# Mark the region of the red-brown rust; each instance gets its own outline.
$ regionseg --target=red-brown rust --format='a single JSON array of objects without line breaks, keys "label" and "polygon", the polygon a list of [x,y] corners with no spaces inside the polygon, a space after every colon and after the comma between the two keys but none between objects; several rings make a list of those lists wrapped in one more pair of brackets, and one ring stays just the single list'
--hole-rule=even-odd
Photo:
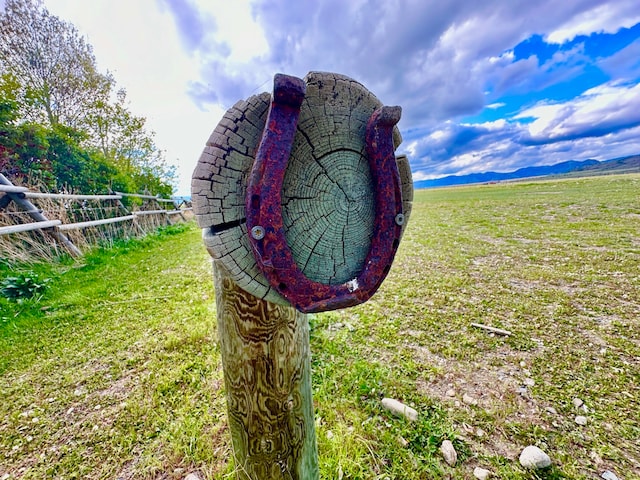
[{"label": "red-brown rust", "polygon": [[[403,212],[399,174],[395,158],[392,133],[395,124],[400,120],[401,107],[382,107],[372,114],[366,129],[366,150],[375,190],[375,211],[374,230],[370,248],[362,271],[357,278],[340,285],[329,285],[313,281],[306,277],[296,263],[286,241],[281,208],[281,189],[294,138],[301,105],[306,87],[301,79],[278,74],[274,80],[274,91],[266,124],[249,179],[246,201],[246,213],[249,238],[259,268],[274,288],[301,312],[309,313],[344,308],[365,302],[375,293],[388,273],[400,240],[401,224],[397,216]],[[261,227],[265,235],[251,235],[253,227]]]}]

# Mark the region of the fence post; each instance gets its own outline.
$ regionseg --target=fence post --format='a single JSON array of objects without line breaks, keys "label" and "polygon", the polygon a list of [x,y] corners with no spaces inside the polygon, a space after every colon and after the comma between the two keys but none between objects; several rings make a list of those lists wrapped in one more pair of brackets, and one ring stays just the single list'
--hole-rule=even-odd
[{"label": "fence post", "polygon": [[318,469],[310,368],[309,331],[307,316],[286,305],[280,305],[260,299],[238,287],[222,263],[216,260],[214,266],[218,335],[224,372],[229,423],[238,478],[243,480],[268,479],[289,479],[310,480],[318,478]]},{"label": "fence post", "polygon": [[388,273],[410,209],[412,189],[408,161],[395,159],[394,150],[401,140],[395,124],[400,116],[400,107],[383,107],[379,100],[358,82],[338,74],[310,72],[304,80],[282,75],[275,76],[273,94],[264,93],[242,100],[229,109],[214,130],[192,176],[193,207],[207,249],[213,258],[218,331],[227,395],[228,418],[238,476],[242,480],[318,480],[319,476],[311,384],[309,330],[306,313],[346,307],[368,300]]},{"label": "fence post", "polygon": [[[29,201],[23,198],[21,198],[19,193],[7,193],[12,199],[16,203],[26,210],[29,215],[35,220],[39,222],[47,222],[50,220],[45,216]],[[81,256],[82,252],[72,243],[68,237],[54,228],[53,229],[44,231],[53,237],[65,246],[73,256]],[[0,184],[11,186],[13,185],[4,175],[0,174]]]}]

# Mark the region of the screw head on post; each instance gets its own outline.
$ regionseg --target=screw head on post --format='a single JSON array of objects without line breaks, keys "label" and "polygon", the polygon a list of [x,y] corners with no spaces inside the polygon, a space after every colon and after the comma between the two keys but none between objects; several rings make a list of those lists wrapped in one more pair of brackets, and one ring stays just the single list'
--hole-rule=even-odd
[{"label": "screw head on post", "polygon": [[251,236],[256,240],[261,240],[265,235],[265,229],[261,226],[257,225],[251,228]]}]

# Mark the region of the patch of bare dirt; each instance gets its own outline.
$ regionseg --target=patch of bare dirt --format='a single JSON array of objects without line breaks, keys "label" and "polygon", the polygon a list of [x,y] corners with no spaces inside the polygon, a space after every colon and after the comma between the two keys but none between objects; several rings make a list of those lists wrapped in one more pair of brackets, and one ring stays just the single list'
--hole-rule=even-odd
[{"label": "patch of bare dirt", "polygon": [[[512,459],[517,457],[523,446],[514,443],[507,432],[506,426],[511,423],[534,425],[546,430],[555,428],[553,424],[555,415],[550,405],[543,404],[535,399],[530,392],[536,383],[526,368],[535,352],[513,352],[506,348],[486,355],[483,360],[474,362],[465,362],[455,359],[448,359],[435,355],[422,346],[412,347],[422,362],[438,366],[441,373],[434,378],[427,379],[423,378],[417,380],[417,387],[419,391],[443,404],[456,417],[456,413],[462,413],[464,417],[477,420],[475,426],[463,422],[458,427],[459,436],[472,446],[473,450],[484,455],[497,455]],[[491,418],[492,431],[487,432],[482,427],[487,417]]]}]

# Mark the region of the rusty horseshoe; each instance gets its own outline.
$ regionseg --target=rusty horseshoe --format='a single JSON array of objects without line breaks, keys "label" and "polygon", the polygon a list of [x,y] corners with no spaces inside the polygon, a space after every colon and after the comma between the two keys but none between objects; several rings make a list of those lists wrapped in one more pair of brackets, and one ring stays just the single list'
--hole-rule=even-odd
[{"label": "rusty horseshoe", "polygon": [[296,130],[301,107],[307,87],[302,79],[277,73],[274,79],[274,89],[263,133],[248,181],[245,206],[248,236],[258,267],[273,288],[301,312],[310,313],[349,307],[365,302],[375,293],[388,273],[399,244],[404,220],[400,179],[394,152],[393,129],[401,116],[401,107],[382,107],[375,110],[367,122],[365,137],[367,158],[375,190],[374,197],[375,210],[374,229],[369,250],[361,272],[357,277],[338,285],[324,284],[307,278],[295,261],[286,240],[281,205],[283,182]]}]

